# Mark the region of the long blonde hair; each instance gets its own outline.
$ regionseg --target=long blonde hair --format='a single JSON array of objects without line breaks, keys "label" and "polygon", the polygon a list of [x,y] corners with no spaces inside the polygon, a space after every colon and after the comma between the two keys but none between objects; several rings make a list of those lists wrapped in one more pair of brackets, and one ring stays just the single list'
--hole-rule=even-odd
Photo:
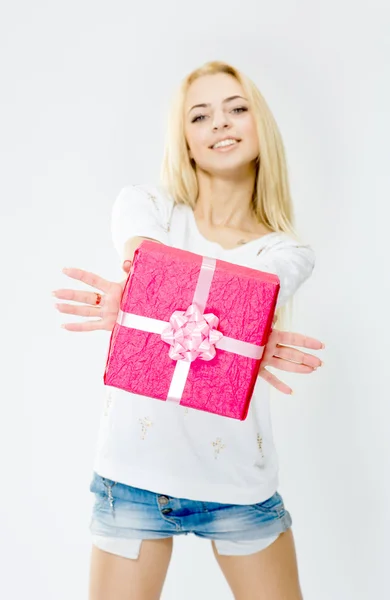
[{"label": "long blonde hair", "polygon": [[[259,222],[263,224],[271,231],[286,233],[298,240],[298,235],[294,228],[294,217],[288,175],[284,145],[278,126],[264,98],[253,81],[237,69],[226,63],[218,61],[211,61],[194,70],[183,79],[174,96],[168,118],[168,125],[160,177],[162,185],[175,202],[188,205],[194,210],[199,192],[195,167],[190,158],[185,134],[184,105],[189,86],[197,79],[205,75],[224,73],[232,76],[240,83],[248,99],[256,126],[259,143],[259,155],[256,161],[256,174],[252,200],[254,212]],[[287,311],[282,308],[277,311],[278,318],[277,327],[281,327],[287,317]],[[291,301],[288,308],[292,308]]]}]

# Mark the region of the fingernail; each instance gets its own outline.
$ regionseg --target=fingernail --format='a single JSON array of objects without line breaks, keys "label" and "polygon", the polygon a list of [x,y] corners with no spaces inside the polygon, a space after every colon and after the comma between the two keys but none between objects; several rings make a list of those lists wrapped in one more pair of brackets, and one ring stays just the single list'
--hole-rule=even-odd
[{"label": "fingernail", "polygon": [[55,296],[56,296],[56,291],[52,291],[52,295]]},{"label": "fingernail", "polygon": [[65,328],[64,329],[66,328],[64,324],[61,324],[61,328]]},{"label": "fingernail", "polygon": [[321,348],[324,349],[325,348],[325,344],[323,342]]},{"label": "fingernail", "polygon": [[69,271],[69,268],[63,268],[62,271],[63,272]]},{"label": "fingernail", "polygon": [[294,393],[292,389],[290,392],[290,395],[294,395],[292,394]]}]

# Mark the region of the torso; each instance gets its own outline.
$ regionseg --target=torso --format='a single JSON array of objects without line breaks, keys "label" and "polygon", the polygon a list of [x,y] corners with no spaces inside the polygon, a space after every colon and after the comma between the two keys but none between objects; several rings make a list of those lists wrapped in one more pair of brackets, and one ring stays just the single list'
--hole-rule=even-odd
[{"label": "torso", "polygon": [[[262,378],[256,378],[255,384],[247,418],[242,421],[138,395],[113,387],[106,388],[107,396],[102,414],[97,453],[94,468],[99,475],[133,486],[176,497],[230,504],[250,504],[262,502],[273,495],[278,485],[278,460],[273,438],[269,405],[270,385]],[[156,187],[147,185],[128,188],[128,210],[125,201],[115,213],[114,242],[122,260],[122,223],[128,223],[127,239],[138,234],[153,238],[159,233],[159,241],[172,247],[219,260],[267,272],[280,273],[283,303],[304,277],[304,264],[297,262],[297,268],[290,268],[281,261],[275,272],[270,248],[277,243],[290,245],[292,259],[294,255],[294,245],[285,234],[268,232],[259,224],[248,224],[247,230],[227,228],[211,229],[196,221],[193,210],[186,205],[175,205],[172,199],[162,194]],[[154,203],[157,210],[153,213]]]}]

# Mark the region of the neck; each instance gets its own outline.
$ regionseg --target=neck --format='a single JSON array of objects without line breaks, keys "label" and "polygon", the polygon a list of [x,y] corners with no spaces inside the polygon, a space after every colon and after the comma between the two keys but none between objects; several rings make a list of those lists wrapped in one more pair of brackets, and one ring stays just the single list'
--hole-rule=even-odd
[{"label": "neck", "polygon": [[252,199],[255,180],[255,173],[247,173],[241,177],[232,179],[221,176],[215,176],[198,169],[197,174],[199,192],[194,213],[209,226],[222,226],[240,229],[253,222],[255,218],[253,214],[252,203]]}]

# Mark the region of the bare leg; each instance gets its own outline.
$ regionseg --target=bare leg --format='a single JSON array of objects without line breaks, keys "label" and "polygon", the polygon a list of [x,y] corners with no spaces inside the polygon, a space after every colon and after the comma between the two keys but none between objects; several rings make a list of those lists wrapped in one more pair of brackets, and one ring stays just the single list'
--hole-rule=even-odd
[{"label": "bare leg", "polygon": [[219,555],[213,541],[212,543],[214,554],[233,593],[235,600],[304,600],[300,588],[294,541],[291,528],[279,536],[276,541],[262,551],[246,556],[231,556]]},{"label": "bare leg", "polygon": [[140,554],[137,560],[130,559],[103,551],[93,545],[91,555],[90,573],[89,600],[159,600],[171,558],[173,543],[171,537],[166,539],[144,540],[141,546]]}]

